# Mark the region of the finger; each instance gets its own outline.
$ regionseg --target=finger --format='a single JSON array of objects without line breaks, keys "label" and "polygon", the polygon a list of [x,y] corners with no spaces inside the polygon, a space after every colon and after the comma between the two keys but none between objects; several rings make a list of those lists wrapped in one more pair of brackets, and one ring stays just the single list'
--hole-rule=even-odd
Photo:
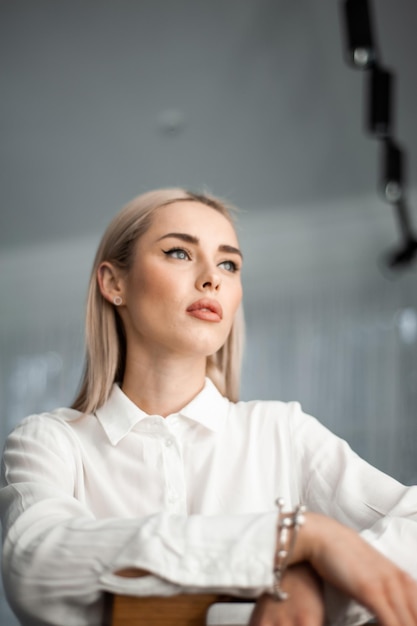
[{"label": "finger", "polygon": [[412,617],[413,626],[417,626],[417,582],[407,574],[404,574],[403,587],[408,603],[409,610]]},{"label": "finger", "polygon": [[415,600],[411,600],[417,595],[417,586],[405,572],[398,570],[398,576],[392,580],[392,584],[387,594],[392,607],[398,617],[400,624],[404,624],[404,626],[416,626],[416,619],[417,617],[413,608]]},{"label": "finger", "polygon": [[414,600],[410,602],[411,597],[410,592],[415,593],[414,585],[410,585],[406,574],[400,570],[396,570],[392,574],[390,578],[375,588],[373,592],[369,594],[370,601],[369,606],[376,616],[379,623],[383,626],[417,626],[416,616],[413,606]]}]

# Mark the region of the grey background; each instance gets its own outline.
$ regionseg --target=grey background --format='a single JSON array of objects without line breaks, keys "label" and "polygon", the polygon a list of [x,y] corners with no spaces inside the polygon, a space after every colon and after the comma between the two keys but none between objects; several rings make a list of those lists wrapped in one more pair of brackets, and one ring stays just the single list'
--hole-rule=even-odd
[{"label": "grey background", "polygon": [[[273,209],[376,192],[378,151],[377,142],[364,134],[364,74],[345,65],[340,3],[335,0],[84,0],[3,0],[0,7],[1,111],[1,216],[0,245],[9,246],[100,231],[117,207],[141,191],[164,185],[206,186],[247,209]],[[397,75],[396,135],[410,152],[409,185],[416,184],[417,128],[415,117],[417,94],[415,67],[417,6],[414,0],[377,0],[374,7],[374,25],[383,63]]]}]

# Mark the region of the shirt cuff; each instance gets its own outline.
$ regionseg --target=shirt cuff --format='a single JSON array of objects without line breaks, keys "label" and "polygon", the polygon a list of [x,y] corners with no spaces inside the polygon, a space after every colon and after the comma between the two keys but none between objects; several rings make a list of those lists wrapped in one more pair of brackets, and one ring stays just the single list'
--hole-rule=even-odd
[{"label": "shirt cuff", "polygon": [[[268,513],[233,516],[172,516],[161,514],[148,519],[148,523],[143,525],[114,560],[110,568],[101,575],[100,582],[104,590],[116,593],[136,595],[172,595],[178,593],[188,593],[213,591],[253,597],[273,588],[273,564],[276,540],[277,511]],[[132,579],[118,576],[114,572],[128,568],[136,568],[146,571],[151,575]]]}]

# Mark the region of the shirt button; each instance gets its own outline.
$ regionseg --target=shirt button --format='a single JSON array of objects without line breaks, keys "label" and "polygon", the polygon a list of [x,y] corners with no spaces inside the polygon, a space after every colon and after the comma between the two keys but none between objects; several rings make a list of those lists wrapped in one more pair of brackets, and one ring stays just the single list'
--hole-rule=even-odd
[{"label": "shirt button", "polygon": [[172,446],[173,442],[174,441],[170,438],[169,438],[165,440],[165,445],[168,447]]}]

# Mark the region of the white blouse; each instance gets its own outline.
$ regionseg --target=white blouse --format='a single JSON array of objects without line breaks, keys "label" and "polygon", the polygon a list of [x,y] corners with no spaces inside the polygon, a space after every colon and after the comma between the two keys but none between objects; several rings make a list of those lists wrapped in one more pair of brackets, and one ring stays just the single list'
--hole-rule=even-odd
[{"label": "white blouse", "polygon": [[[361,460],[344,441],[332,434],[315,419],[303,413],[298,403],[264,402],[260,401],[231,403],[207,380],[203,391],[180,411],[165,418],[144,413],[115,385],[107,403],[90,416],[68,408],[26,418],[7,439],[3,460],[0,505],[3,528],[3,578],[9,602],[23,625],[90,626],[102,624],[103,591],[137,595],[167,595],[181,591],[218,591],[253,597],[271,589],[276,517],[275,499],[281,495],[291,509],[301,501],[310,509],[333,517],[359,531],[363,537],[417,579],[417,487],[406,487]],[[364,618],[360,607],[328,589],[328,609],[332,622],[355,623]],[[135,579],[119,577],[113,573],[128,566],[148,570],[152,575]]]}]

